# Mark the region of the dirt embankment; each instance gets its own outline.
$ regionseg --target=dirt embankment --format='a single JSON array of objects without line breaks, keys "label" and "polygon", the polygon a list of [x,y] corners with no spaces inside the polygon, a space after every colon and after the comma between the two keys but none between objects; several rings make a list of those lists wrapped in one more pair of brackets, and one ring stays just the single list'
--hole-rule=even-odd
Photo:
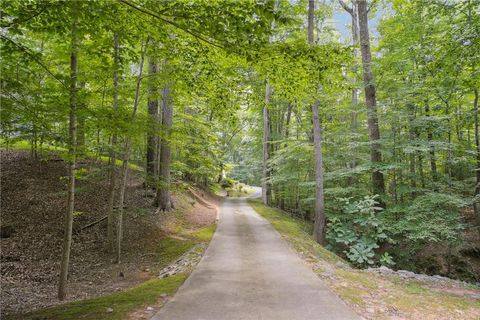
[{"label": "dirt embankment", "polygon": [[[105,220],[82,230],[86,226],[105,216],[107,207],[108,180],[107,164],[82,159],[79,163],[79,177],[76,190],[76,201],[73,238],[69,277],[68,300],[84,299],[128,288],[157,275],[158,270],[164,266],[165,261],[159,261],[156,251],[158,242],[171,235],[172,229],[195,229],[214,223],[216,216],[215,204],[218,199],[203,192],[197,191],[212,206],[208,207],[181,191],[173,196],[177,208],[171,213],[159,213],[152,205],[154,192],[144,189],[140,173],[131,171],[127,189],[122,260],[120,265],[113,264],[114,255],[108,252]],[[24,312],[51,305],[57,304],[56,294],[63,234],[64,215],[66,206],[66,165],[58,156],[49,155],[38,161],[32,160],[27,152],[1,150],[1,224],[2,228],[1,255],[1,275],[2,279],[1,302],[1,314]]]}]

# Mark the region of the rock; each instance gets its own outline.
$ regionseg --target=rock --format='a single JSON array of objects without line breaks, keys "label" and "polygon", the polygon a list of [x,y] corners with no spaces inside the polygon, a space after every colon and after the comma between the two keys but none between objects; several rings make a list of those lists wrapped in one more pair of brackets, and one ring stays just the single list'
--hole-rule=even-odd
[{"label": "rock", "polygon": [[480,294],[467,294],[466,296],[474,299],[479,299],[480,301]]},{"label": "rock", "polygon": [[413,272],[405,270],[398,270],[397,273],[398,274],[402,277],[405,278],[415,278],[416,274]]},{"label": "rock", "polygon": [[375,313],[375,309],[370,307],[369,307],[365,309],[367,310],[366,311],[369,313]]},{"label": "rock", "polygon": [[121,272],[119,273],[119,277],[120,277],[124,278],[125,276],[123,272]]},{"label": "rock", "polygon": [[394,270],[392,270],[389,268],[385,266],[382,266],[377,269],[381,272],[389,273],[393,271]]},{"label": "rock", "polygon": [[149,306],[149,307],[146,308],[147,311],[152,311],[155,309],[153,308]]},{"label": "rock", "polygon": [[107,308],[106,311],[108,313],[112,313],[114,310],[111,308]]}]

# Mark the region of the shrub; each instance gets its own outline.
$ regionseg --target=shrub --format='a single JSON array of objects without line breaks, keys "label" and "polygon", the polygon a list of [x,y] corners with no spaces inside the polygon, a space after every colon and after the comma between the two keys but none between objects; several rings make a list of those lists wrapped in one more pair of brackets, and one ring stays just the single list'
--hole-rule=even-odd
[{"label": "shrub", "polygon": [[380,244],[386,241],[392,241],[385,232],[384,222],[380,219],[380,215],[383,209],[377,206],[378,202],[375,199],[379,196],[366,196],[358,201],[352,201],[352,198],[343,198],[337,199],[343,204],[339,213],[333,215],[329,218],[327,238],[330,242],[330,246],[337,251],[342,251],[351,262],[358,266],[366,266],[380,263],[385,264],[394,264],[390,256],[386,255],[381,256],[375,253],[375,249],[379,248]]},{"label": "shrub", "polygon": [[420,196],[414,199],[410,206],[406,206],[400,217],[392,221],[393,229],[398,235],[407,240],[412,245],[423,245],[427,243],[445,242],[451,245],[460,243],[461,230],[463,227],[460,221],[459,209],[467,204],[460,198],[456,196],[442,193],[431,192]]}]

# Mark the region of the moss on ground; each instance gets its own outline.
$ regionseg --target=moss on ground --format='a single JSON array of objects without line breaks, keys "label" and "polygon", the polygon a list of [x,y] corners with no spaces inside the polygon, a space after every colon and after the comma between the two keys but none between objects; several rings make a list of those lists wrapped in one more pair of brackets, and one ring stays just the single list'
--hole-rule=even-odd
[{"label": "moss on ground", "polygon": [[[411,319],[480,319],[480,299],[465,296],[461,289],[456,293],[440,288],[431,288],[427,284],[414,281],[408,281],[395,276],[385,276],[351,268],[344,260],[316,243],[311,235],[312,227],[310,223],[291,217],[283,211],[265,206],[258,200],[248,200],[253,209],[271,223],[276,230],[305,258],[311,263],[314,270],[334,292],[351,305],[357,313],[369,319],[388,319],[392,318]],[[478,287],[465,286],[464,290],[473,290],[480,294]]]},{"label": "moss on ground", "polygon": [[196,231],[191,235],[194,237],[199,241],[206,242],[210,241],[210,240],[215,232],[217,224],[213,224],[212,225],[202,228],[197,231]]},{"label": "moss on ground", "polygon": [[[74,319],[97,320],[101,320],[125,319],[126,315],[136,309],[147,305],[156,303],[162,293],[170,295],[174,293],[185,280],[189,274],[181,273],[170,277],[159,279],[153,279],[145,282],[131,289],[109,295],[91,299],[73,302],[45,309],[19,317],[18,316],[11,319],[41,320],[39,319],[58,320]],[[108,308],[114,309],[112,312],[107,312]]]}]

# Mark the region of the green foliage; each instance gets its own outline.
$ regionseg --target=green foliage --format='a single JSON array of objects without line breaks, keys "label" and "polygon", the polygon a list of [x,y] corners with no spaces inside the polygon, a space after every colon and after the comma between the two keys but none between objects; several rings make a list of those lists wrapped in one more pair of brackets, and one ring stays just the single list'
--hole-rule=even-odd
[{"label": "green foliage", "polygon": [[235,184],[239,183],[235,180],[230,178],[226,178],[222,180],[221,186],[224,188],[232,188]]},{"label": "green foliage", "polygon": [[366,196],[362,199],[355,201],[350,198],[344,198],[339,200],[343,204],[338,213],[332,213],[329,218],[327,238],[330,242],[333,249],[338,251],[342,250],[351,262],[359,266],[363,266],[372,265],[379,262],[392,262],[389,256],[377,257],[375,250],[383,243],[391,240],[387,234],[385,224],[381,217],[382,208],[377,206],[378,202],[375,199],[379,197],[377,196]]},{"label": "green foliage", "polygon": [[431,192],[415,198],[412,203],[401,211],[396,213],[394,217],[402,217],[399,219],[392,217],[392,229],[400,238],[404,238],[412,245],[418,245],[428,243],[439,243],[456,244],[461,240],[460,233],[463,228],[460,219],[460,209],[465,205],[465,201],[454,195]]}]

